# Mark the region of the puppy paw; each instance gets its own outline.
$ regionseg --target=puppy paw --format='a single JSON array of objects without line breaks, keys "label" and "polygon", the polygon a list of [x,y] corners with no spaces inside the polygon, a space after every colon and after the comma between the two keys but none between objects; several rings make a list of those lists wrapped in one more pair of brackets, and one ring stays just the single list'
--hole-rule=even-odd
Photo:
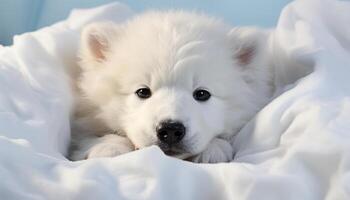
[{"label": "puppy paw", "polygon": [[123,145],[119,145],[108,143],[104,143],[106,144],[100,144],[95,146],[89,151],[87,157],[86,155],[86,159],[96,158],[101,157],[114,157],[132,151],[132,149],[127,146]]},{"label": "puppy paw", "polygon": [[201,153],[195,156],[191,159],[192,162],[199,163],[211,163],[228,162],[232,160],[233,158],[233,149],[230,143],[227,141],[223,139],[218,138],[214,138],[209,144],[207,148]]},{"label": "puppy paw", "polygon": [[112,157],[116,156],[133,151],[134,147],[130,140],[125,137],[120,136],[113,134],[109,134],[101,137],[97,137],[93,136],[82,138],[80,139],[76,149],[71,153],[70,160],[78,160],[94,158],[101,157]]},{"label": "puppy paw", "polygon": [[111,134],[112,135],[106,135],[98,139],[100,140],[97,144],[90,148],[86,157],[87,159],[101,157],[113,157],[126,153],[130,152],[134,150],[134,146],[132,144],[129,139]]}]

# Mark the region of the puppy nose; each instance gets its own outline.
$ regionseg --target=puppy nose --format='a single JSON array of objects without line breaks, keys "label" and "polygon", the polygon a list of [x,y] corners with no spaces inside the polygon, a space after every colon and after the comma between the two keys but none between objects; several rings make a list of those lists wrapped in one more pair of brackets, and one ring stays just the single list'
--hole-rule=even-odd
[{"label": "puppy nose", "polygon": [[159,124],[156,129],[158,139],[162,142],[167,143],[165,144],[171,145],[175,144],[181,141],[185,135],[185,126],[180,122],[168,120],[166,121],[164,121]]}]

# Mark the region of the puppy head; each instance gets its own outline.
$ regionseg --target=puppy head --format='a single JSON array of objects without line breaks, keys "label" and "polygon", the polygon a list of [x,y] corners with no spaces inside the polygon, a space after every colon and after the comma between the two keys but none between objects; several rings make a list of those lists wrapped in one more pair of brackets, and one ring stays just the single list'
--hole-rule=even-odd
[{"label": "puppy head", "polygon": [[91,24],[84,29],[82,34],[81,59],[81,65],[83,69],[80,86],[86,98],[99,109],[97,117],[103,120],[109,128],[127,136],[138,149],[152,145],[159,145],[166,153],[183,158],[188,156],[197,154],[204,150],[210,141],[216,136],[229,137],[236,133],[252,116],[268,97],[268,74],[262,54],[263,34],[255,29],[231,29],[220,21],[199,14],[180,12],[151,12],[137,17],[124,24],[103,23]]}]

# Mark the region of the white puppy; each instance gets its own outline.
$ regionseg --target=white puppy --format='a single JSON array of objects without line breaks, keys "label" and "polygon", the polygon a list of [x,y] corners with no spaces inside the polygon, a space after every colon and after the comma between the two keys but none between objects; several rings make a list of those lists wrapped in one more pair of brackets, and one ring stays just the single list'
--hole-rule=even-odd
[{"label": "white puppy", "polygon": [[98,23],[89,25],[82,31],[81,52],[81,75],[78,82],[79,96],[77,103],[77,110],[73,125],[73,141],[71,159],[76,160],[97,157],[115,156],[152,145],[157,145],[168,155],[197,162],[207,162],[212,163],[230,161],[233,156],[232,139],[242,127],[267,101],[271,94],[271,72],[265,51],[268,36],[263,32],[253,28],[231,28],[220,21],[200,14],[177,11],[168,12],[149,12],[138,16],[124,24]]}]

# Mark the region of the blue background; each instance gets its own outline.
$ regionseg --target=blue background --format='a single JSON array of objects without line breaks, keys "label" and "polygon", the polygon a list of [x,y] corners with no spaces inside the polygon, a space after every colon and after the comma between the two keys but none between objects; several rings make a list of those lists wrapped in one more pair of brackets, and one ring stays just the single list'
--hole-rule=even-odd
[{"label": "blue background", "polygon": [[[234,25],[254,25],[266,27],[272,27],[276,25],[279,14],[283,7],[292,0],[118,0],[128,5],[134,10],[139,11],[147,9],[180,9],[204,11],[209,14],[223,18],[228,22]],[[113,0],[0,0],[0,44],[7,45],[11,44],[13,35],[35,30],[41,27],[49,25],[60,20],[65,19],[73,8],[88,8],[115,1]]]}]

